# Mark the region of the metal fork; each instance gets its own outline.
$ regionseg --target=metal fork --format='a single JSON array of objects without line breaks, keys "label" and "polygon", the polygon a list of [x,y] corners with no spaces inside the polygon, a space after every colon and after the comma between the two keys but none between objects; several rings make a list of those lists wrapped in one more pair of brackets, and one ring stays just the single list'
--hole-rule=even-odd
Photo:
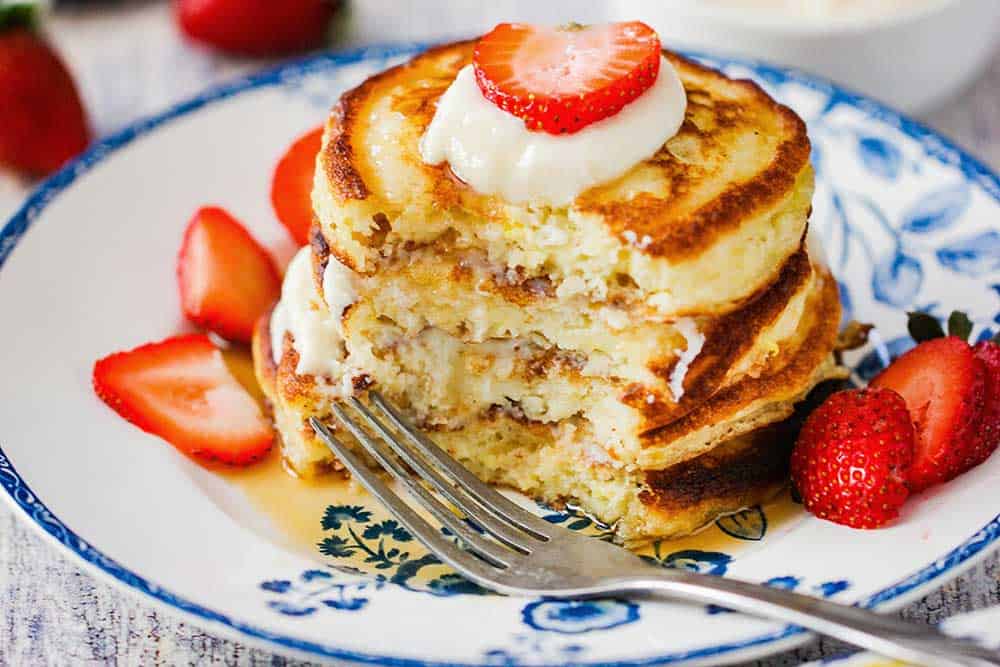
[{"label": "metal fork", "polygon": [[[362,458],[336,438],[328,427],[315,417],[310,425],[345,466],[412,534],[442,560],[479,585],[504,594],[572,598],[654,596],[702,604],[711,604],[800,626],[898,660],[936,667],[1000,665],[1000,654],[939,633],[936,629],[854,607],[753,583],[688,571],[651,566],[629,551],[549,523],[523,509],[480,480],[412,426],[378,392],[369,392],[370,401],[381,420],[356,397],[333,407],[335,416],[360,444],[429,513],[460,540],[464,550],[406,504]],[[347,405],[360,417],[360,421],[348,413]]]}]

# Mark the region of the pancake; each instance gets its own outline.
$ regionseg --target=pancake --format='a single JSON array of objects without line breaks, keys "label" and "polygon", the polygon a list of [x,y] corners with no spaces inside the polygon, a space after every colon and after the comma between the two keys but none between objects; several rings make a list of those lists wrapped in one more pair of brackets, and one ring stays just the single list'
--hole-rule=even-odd
[{"label": "pancake", "polygon": [[[499,373],[480,357],[490,356],[472,345],[430,343],[418,336],[393,343],[413,347],[406,355],[377,345],[378,336],[351,323],[357,317],[370,324],[378,322],[355,304],[342,314],[344,344],[349,353],[343,360],[344,378],[319,378],[298,373],[299,355],[292,332],[273,336],[269,317],[259,324],[254,337],[255,370],[271,405],[286,459],[303,477],[341,468],[330,452],[312,433],[306,421],[313,415],[331,423],[330,406],[341,384],[349,385],[352,394],[376,387],[454,456],[484,479],[515,488],[547,503],[571,502],[616,527],[618,539],[628,542],[687,533],[720,515],[761,501],[783,484],[788,442],[776,442],[770,427],[785,420],[816,384],[845,375],[831,355],[840,316],[837,286],[823,266],[815,265],[804,288],[804,302],[793,333],[783,339],[770,363],[758,375],[747,375],[706,397],[687,413],[662,426],[650,427],[642,412],[657,413],[654,405],[632,400],[628,388],[599,377],[590,379],[563,372],[553,360],[542,374]],[[304,281],[313,291],[304,309],[323,314],[322,300],[310,274]],[[301,255],[289,270],[288,282],[311,270]],[[532,413],[525,396],[547,397],[545,413]],[[521,396],[515,408],[503,398]],[[709,479],[717,479],[718,489],[705,488]],[[281,353],[276,355],[271,341],[280,341]],[[459,358],[439,355],[442,348]],[[473,372],[478,363],[485,367],[482,373]]]},{"label": "pancake", "polygon": [[814,386],[845,375],[834,355],[840,312],[838,289],[807,230],[812,186],[808,141],[802,121],[750,82],[733,80],[667,51],[689,98],[681,130],[653,155],[615,180],[585,191],[565,207],[509,202],[476,192],[453,176],[447,165],[426,165],[420,159],[419,140],[434,114],[436,101],[470,57],[472,42],[435,48],[346,92],[329,117],[315,171],[311,244],[297,255],[286,273],[280,302],[255,330],[253,349],[256,373],[267,396],[287,462],[304,478],[343,469],[307,424],[315,416],[333,426],[332,403],[376,389],[477,476],[554,505],[570,502],[613,526],[617,541],[630,542],[688,534],[723,515],[763,501],[786,484],[791,417]]},{"label": "pancake", "polygon": [[[817,383],[845,375],[828,355],[816,368],[805,370],[829,330],[829,322],[815,323],[813,332],[782,369],[740,387],[740,392],[754,396],[747,411],[733,410],[731,394],[706,403],[700,417],[713,414],[724,420],[711,435],[717,440],[692,449],[687,441],[695,440],[704,421],[692,419],[689,432],[677,428],[649,433],[639,457],[630,465],[606,452],[587,421],[575,417],[547,424],[495,409],[454,429],[424,426],[433,440],[485,481],[515,489],[551,506],[569,502],[615,527],[615,540],[630,544],[693,533],[722,515],[767,501],[787,484],[788,453],[795,436],[784,420]],[[274,416],[286,460],[299,474],[307,477],[343,469],[313,433],[306,420],[313,415],[334,426],[329,397],[315,378],[297,375],[294,341],[286,336],[280,362],[276,365],[270,347],[269,320],[263,319],[253,336],[255,369]],[[658,466],[656,453],[662,461],[677,461]],[[339,436],[349,443],[351,437],[340,431]],[[729,438],[720,438],[719,431],[729,432]]]},{"label": "pancake", "polygon": [[459,248],[481,250],[496,273],[518,270],[525,279],[543,277],[564,296],[580,294],[601,302],[621,284],[633,286],[636,299],[657,306],[663,316],[714,314],[731,310],[775,281],[786,261],[798,251],[806,225],[813,185],[808,139],[803,121],[749,81],[735,81],[683,57],[665,51],[687,91],[688,107],[681,130],[654,155],[615,180],[584,192],[567,207],[552,207],[537,203],[514,204],[475,192],[453,176],[446,165],[424,165],[419,154],[419,140],[434,114],[436,101],[471,57],[472,41],[436,48],[372,78],[345,94],[329,119],[317,165],[312,204],[324,236],[338,259],[361,274],[376,274],[383,264],[413,248],[446,239]]},{"label": "pancake", "polygon": [[[619,414],[620,418],[641,419],[636,428],[646,431],[677,418],[709,395],[747,375],[758,375],[768,367],[783,342],[795,333],[816,278],[805,246],[789,259],[773,285],[735,311],[718,318],[687,318],[679,323],[647,318],[623,303],[593,303],[578,297],[567,300],[518,285],[497,286],[495,276],[470,266],[438,248],[412,251],[406,259],[358,281],[358,300],[343,319],[347,329],[365,329],[356,336],[381,341],[377,357],[402,356],[416,348],[434,348],[436,352],[422,353],[427,360],[415,364],[397,363],[395,369],[431,364],[438,375],[410,405],[432,404],[439,414],[451,406],[442,391],[456,384],[446,380],[450,373],[469,378],[492,373],[492,384],[499,385],[496,358],[506,356],[520,361],[503,374],[531,375],[543,382],[555,373],[577,381],[555,385],[552,392],[541,392],[533,385],[527,392],[549,404],[558,399],[570,413],[578,409],[585,393],[598,381],[608,379],[606,402],[618,402],[618,394],[628,393],[626,403],[639,412],[635,417]],[[316,286],[322,292],[322,275],[331,260],[326,244],[314,233],[312,257]],[[701,338],[701,350],[682,375],[677,371],[693,331]],[[492,386],[493,393],[515,398],[520,392],[502,386]],[[453,393],[473,399],[478,392],[467,384]],[[384,377],[393,370],[387,368],[370,374]],[[379,366],[371,358],[361,366]]]}]

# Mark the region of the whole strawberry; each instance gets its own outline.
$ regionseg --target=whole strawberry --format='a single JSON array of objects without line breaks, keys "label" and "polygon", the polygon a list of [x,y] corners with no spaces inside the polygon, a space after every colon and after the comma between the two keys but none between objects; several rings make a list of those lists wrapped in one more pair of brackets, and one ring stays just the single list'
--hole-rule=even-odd
[{"label": "whole strawberry", "polygon": [[0,7],[0,165],[33,177],[48,175],[87,147],[90,137],[83,107],[71,75],[57,55],[34,28],[34,17],[24,5]]},{"label": "whole strawberry", "polygon": [[336,4],[335,0],[175,0],[175,11],[180,27],[190,38],[227,53],[249,56],[270,56],[288,54],[316,48],[324,42]]},{"label": "whole strawberry", "polygon": [[967,470],[985,461],[1000,445],[1000,344],[993,341],[981,341],[974,346],[973,351],[976,357],[983,365],[985,382],[984,402],[979,430],[974,440],[973,445],[963,468]]},{"label": "whole strawberry", "polygon": [[895,392],[888,389],[844,390],[834,394],[810,415],[802,428],[791,458],[792,478],[807,510],[820,518],[855,528],[877,528],[895,518],[910,493],[905,480],[913,458],[914,446],[914,429],[905,401]]}]

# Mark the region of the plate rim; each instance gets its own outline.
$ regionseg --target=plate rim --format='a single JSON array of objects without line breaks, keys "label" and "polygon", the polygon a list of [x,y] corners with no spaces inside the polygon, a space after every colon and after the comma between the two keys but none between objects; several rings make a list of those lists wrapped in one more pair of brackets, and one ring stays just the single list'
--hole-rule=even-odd
[{"label": "plate rim", "polygon": [[[480,664],[429,660],[361,652],[272,632],[183,598],[138,575],[94,547],[55,516],[25,482],[0,443],[0,495],[16,515],[64,555],[68,551],[86,571],[160,610],[185,617],[219,634],[279,652],[395,667],[465,667]],[[28,197],[0,229],[0,270],[20,239],[50,202],[84,173],[111,154],[163,124],[240,93],[281,83],[286,76],[307,74],[312,70],[341,67],[373,59],[386,59],[414,53],[431,45],[426,42],[390,42],[343,50],[328,51],[300,58],[210,87],[196,95],[136,121],[97,142],[42,183]],[[828,106],[838,102],[855,107],[920,142],[928,153],[960,170],[964,178],[975,182],[1000,204],[1000,177],[978,159],[938,132],[882,103],[811,74],[753,59],[685,50],[681,53],[716,64],[741,66],[755,73],[797,83],[829,95]],[[1000,545],[1000,513],[971,536],[926,566],[854,604],[886,611],[895,610],[933,587],[966,571]],[[599,663],[616,667],[641,667],[645,665],[744,660],[794,648],[813,636],[801,628],[788,625],[778,630],[744,640],[651,657]]]}]

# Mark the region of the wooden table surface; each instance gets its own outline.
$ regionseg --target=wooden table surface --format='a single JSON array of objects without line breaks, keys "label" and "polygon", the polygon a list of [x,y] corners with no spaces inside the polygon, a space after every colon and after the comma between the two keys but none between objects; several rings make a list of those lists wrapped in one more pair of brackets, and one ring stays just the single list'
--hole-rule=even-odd
[{"label": "wooden table surface", "polygon": [[[154,612],[148,605],[91,577],[36,536],[4,506],[0,506],[0,665],[170,664],[308,665],[212,636],[170,615]],[[102,134],[219,81],[261,66],[260,62],[235,62],[188,47],[176,35],[164,4],[122,3],[54,13],[49,22],[50,30],[76,74],[97,131]],[[358,0],[339,26],[337,46],[398,39],[425,39],[465,33],[514,15],[513,0],[498,0],[486,8],[477,3]],[[1000,168],[1000,53],[983,77],[946,107],[921,117],[995,168]],[[904,617],[935,622],[953,614],[1000,603],[1000,564],[994,555],[963,576],[903,610]],[[842,644],[822,640],[756,664],[763,665],[794,665],[847,650]],[[31,185],[0,174],[0,221],[17,207]],[[569,10],[561,2],[535,2],[537,18],[560,20],[569,12],[579,17],[582,3]]]}]

